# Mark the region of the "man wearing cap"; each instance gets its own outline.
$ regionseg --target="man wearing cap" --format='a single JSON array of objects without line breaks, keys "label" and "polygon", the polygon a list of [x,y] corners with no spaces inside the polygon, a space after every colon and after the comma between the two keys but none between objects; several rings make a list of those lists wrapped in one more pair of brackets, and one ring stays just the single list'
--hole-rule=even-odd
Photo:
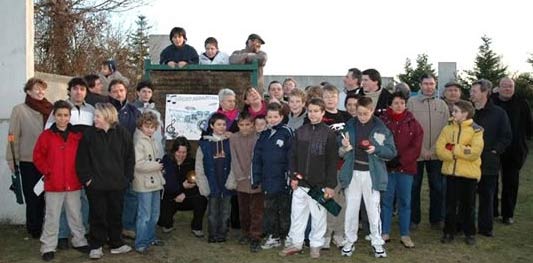
[{"label": "man wearing cap", "polygon": [[181,68],[188,64],[199,64],[199,56],[196,50],[191,46],[186,43],[187,39],[185,30],[180,27],[175,27],[170,31],[169,38],[172,43],[162,51],[160,55],[160,64],[167,65],[171,67],[177,67]]},{"label": "man wearing cap", "polygon": [[256,34],[250,34],[246,42],[246,48],[241,50],[237,50],[233,52],[229,59],[230,64],[247,64],[251,63],[255,60],[259,61],[258,62],[258,81],[257,90],[262,96],[264,91],[264,85],[263,68],[266,64],[267,58],[267,54],[263,51],[261,51],[261,45],[265,44],[264,40],[260,36]]},{"label": "man wearing cap", "polygon": [[445,89],[443,93],[443,98],[442,98],[447,104],[449,109],[450,115],[450,117],[453,109],[453,105],[460,100],[461,100],[462,94],[462,86],[458,83],[454,81],[452,81],[445,84]]}]

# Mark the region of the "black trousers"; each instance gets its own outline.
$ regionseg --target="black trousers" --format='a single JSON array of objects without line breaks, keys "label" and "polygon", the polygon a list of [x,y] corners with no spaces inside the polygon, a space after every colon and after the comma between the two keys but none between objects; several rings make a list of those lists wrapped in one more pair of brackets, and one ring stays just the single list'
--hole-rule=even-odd
[{"label": "black trousers", "polygon": [[502,159],[502,168],[501,172],[502,176],[502,182],[501,205],[501,216],[505,219],[514,217],[514,212],[517,200],[518,189],[519,185],[519,173],[520,169],[515,165],[509,161]]},{"label": "black trousers", "polygon": [[233,195],[231,199],[231,206],[230,223],[232,228],[235,229],[239,229],[241,228],[240,224],[239,205],[238,201],[238,197],[237,195]]},{"label": "black trousers", "polygon": [[42,231],[44,216],[45,206],[44,193],[38,196],[34,193],[33,189],[36,183],[38,182],[42,175],[37,169],[32,162],[19,162],[20,168],[22,185],[24,198],[26,203],[26,226],[27,232],[31,235],[35,237],[39,237]]},{"label": "black trousers", "polygon": [[174,220],[174,216],[177,211],[193,211],[193,218],[191,222],[191,230],[202,230],[203,217],[204,217],[207,207],[207,198],[197,195],[198,196],[186,197],[182,203],[178,203],[171,199],[165,199],[161,200],[160,214],[158,222],[158,225],[164,227],[169,228],[173,227]]},{"label": "black trousers", "polygon": [[478,228],[479,232],[487,233],[493,230],[494,199],[497,189],[497,184],[498,176],[496,173],[495,175],[483,174],[478,184],[478,193],[479,197],[478,208]]},{"label": "black trousers", "polygon": [[91,249],[96,249],[102,247],[107,242],[110,248],[117,248],[124,245],[121,235],[122,229],[122,216],[125,190],[110,191],[96,190],[93,189],[89,186],[86,191],[89,203],[89,223],[90,227],[89,234],[89,244]]},{"label": "black trousers", "polygon": [[267,236],[271,235],[275,238],[279,238],[284,239],[288,234],[290,226],[291,202],[291,197],[289,193],[278,193],[274,194],[265,194],[264,226],[264,231]]},{"label": "black trousers", "polygon": [[476,231],[475,224],[475,207],[477,179],[470,179],[462,177],[450,176],[446,176],[446,211],[444,233],[452,235],[456,233],[458,208],[460,209],[459,213],[463,218],[461,219],[463,232],[467,236],[475,235]]}]

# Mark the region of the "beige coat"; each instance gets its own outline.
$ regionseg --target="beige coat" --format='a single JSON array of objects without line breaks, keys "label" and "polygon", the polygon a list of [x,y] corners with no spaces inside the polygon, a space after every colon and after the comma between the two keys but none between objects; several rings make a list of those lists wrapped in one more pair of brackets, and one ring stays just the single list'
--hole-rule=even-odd
[{"label": "beige coat", "polygon": [[[37,140],[43,129],[43,117],[39,112],[32,109],[24,103],[15,106],[12,111],[9,124],[9,134],[14,135],[14,144],[16,160],[26,162],[33,162],[33,150]],[[6,160],[9,165],[13,165],[13,160],[10,145],[11,144],[7,143],[6,152]]]},{"label": "beige coat", "polygon": [[161,171],[161,164],[154,158],[161,155],[159,152],[162,148],[157,145],[158,142],[153,137],[149,137],[145,135],[137,128],[134,134],[135,162],[134,179],[132,185],[134,192],[148,192],[157,191],[163,189],[163,185],[166,183]]},{"label": "beige coat", "polygon": [[[436,141],[442,130],[447,125],[450,115],[448,106],[445,101],[433,96],[431,97],[420,94],[410,98],[407,103],[407,107],[413,114],[415,118],[421,125],[424,131],[424,135],[422,147],[422,151],[430,151],[432,154],[431,160],[438,160],[435,148]],[[425,160],[421,156],[418,160],[419,161]]]}]

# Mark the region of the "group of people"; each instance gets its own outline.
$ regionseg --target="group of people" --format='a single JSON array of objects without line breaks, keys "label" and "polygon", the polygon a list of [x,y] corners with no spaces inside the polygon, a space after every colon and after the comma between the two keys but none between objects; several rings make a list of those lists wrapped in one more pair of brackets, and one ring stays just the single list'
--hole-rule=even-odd
[{"label": "group of people", "polygon": [[[167,153],[163,148],[161,116],[151,99],[154,88],[150,81],[137,84],[137,100],[127,102],[128,84],[121,78],[111,79],[107,88],[109,96],[99,95],[103,81],[95,75],[71,79],[68,84],[69,99],[52,104],[45,99],[47,84],[38,78],[29,79],[24,88],[25,102],[14,107],[10,120],[9,134],[14,137],[14,155],[6,154],[10,168],[20,167],[26,207],[26,229],[33,238],[40,238],[42,259],[46,261],[53,259],[57,248],[68,248],[70,237],[72,246],[97,260],[104,255],[103,245],[108,244],[113,255],[132,251],[122,237],[134,238],[134,250],[143,254],[152,246],[165,245],[156,235],[157,224],[165,234],[173,232],[174,216],[178,210],[194,210],[190,233],[203,239],[203,217],[207,210],[207,243],[227,241],[231,214],[237,211],[242,235],[238,243],[249,246],[251,252],[280,247],[279,256],[301,253],[305,244],[309,245],[311,258],[319,258],[321,249],[329,249],[332,244],[340,249],[343,256],[352,256],[361,226],[377,257],[386,257],[385,243],[392,240],[391,226],[394,210],[399,211],[400,243],[407,248],[416,247],[410,234],[420,223],[420,191],[425,168],[430,188],[429,220],[433,229],[442,230],[442,243],[451,243],[460,231],[464,233],[466,243],[473,246],[476,234],[493,237],[493,218],[498,214],[498,175],[502,174],[501,213],[504,223],[513,224],[518,189],[519,173],[528,153],[526,139],[531,137],[533,121],[528,103],[514,94],[514,82],[508,78],[501,79],[496,94],[490,81],[480,80],[472,84],[469,101],[461,100],[461,86],[455,82],[447,84],[442,99],[437,94],[435,77],[427,73],[420,80],[420,92],[411,98],[408,87],[399,84],[392,93],[381,86],[381,74],[375,69],[360,70],[352,67],[343,79],[345,88],[341,90],[328,83],[299,89],[295,80],[273,81],[267,86],[268,102],[257,88],[249,87],[243,93],[243,108],[237,108],[239,98],[232,89],[222,89],[218,92],[220,108],[210,116],[195,154],[186,137],[176,137]],[[173,42],[186,41],[185,30],[172,30],[170,37]],[[327,203],[333,200],[342,207],[340,213],[333,213]],[[181,59],[166,59],[162,55],[162,63],[177,67]],[[33,187],[43,177],[44,194],[34,192]],[[246,44],[264,43],[259,36],[252,34]],[[170,57],[181,56],[172,51],[162,51]],[[476,231],[476,193],[479,199]],[[107,61],[102,66],[112,68]]]}]

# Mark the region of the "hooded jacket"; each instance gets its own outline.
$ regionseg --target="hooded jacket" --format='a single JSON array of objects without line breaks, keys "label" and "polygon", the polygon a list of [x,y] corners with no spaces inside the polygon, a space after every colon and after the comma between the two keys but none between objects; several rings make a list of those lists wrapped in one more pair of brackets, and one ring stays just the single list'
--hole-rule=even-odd
[{"label": "hooded jacket", "polygon": [[[367,124],[372,125],[369,138],[371,145],[375,146],[375,152],[368,155],[370,177],[372,181],[372,189],[379,191],[385,191],[388,183],[388,175],[385,161],[389,161],[395,157],[397,153],[392,134],[382,121],[378,117],[373,117]],[[339,176],[339,181],[343,189],[347,188],[350,184],[353,176],[355,153],[354,149],[357,147],[356,136],[356,122],[360,121],[356,118],[351,118],[346,125],[346,129],[349,133],[350,143],[353,149],[346,151],[344,147],[339,147],[339,154],[344,160]]]},{"label": "hooded jacket", "polygon": [[261,132],[255,146],[253,155],[252,168],[253,176],[251,182],[253,186],[257,186],[261,185],[263,192],[267,194],[284,193],[289,193],[288,181],[289,159],[289,152],[291,148],[293,133],[284,123],[279,124]]},{"label": "hooded jacket", "polygon": [[[197,185],[202,196],[211,197],[221,197],[234,195],[232,191],[226,189],[225,185],[229,175],[231,167],[231,156],[229,144],[229,140],[224,137],[210,135],[202,136],[202,139],[198,141],[199,146],[197,150],[195,166]],[[222,162],[219,173],[217,173],[216,166],[218,161]],[[220,156],[222,160],[218,160],[217,156]]]},{"label": "hooded jacket", "polygon": [[471,118],[460,123],[451,120],[443,129],[436,142],[436,151],[439,159],[443,161],[442,170],[442,174],[448,176],[455,176],[479,180],[481,176],[481,155],[484,147],[483,136],[483,128],[477,124],[476,125]]},{"label": "hooded jacket", "polygon": [[72,125],[69,124],[65,132],[59,130],[54,122],[50,128],[44,131],[39,137],[33,150],[33,161],[36,167],[44,176],[44,190],[47,192],[58,192],[75,191],[81,189],[81,184],[77,176],[75,163],[79,142],[82,137],[81,133],[71,131]]},{"label": "hooded jacket", "polygon": [[132,183],[132,187],[135,192],[151,192],[163,189],[163,185],[165,184],[165,180],[162,175],[160,162],[155,159],[159,156],[162,156],[160,142],[156,141],[154,137],[149,137],[140,130],[136,129],[133,139],[135,152],[135,166],[134,179]]}]

